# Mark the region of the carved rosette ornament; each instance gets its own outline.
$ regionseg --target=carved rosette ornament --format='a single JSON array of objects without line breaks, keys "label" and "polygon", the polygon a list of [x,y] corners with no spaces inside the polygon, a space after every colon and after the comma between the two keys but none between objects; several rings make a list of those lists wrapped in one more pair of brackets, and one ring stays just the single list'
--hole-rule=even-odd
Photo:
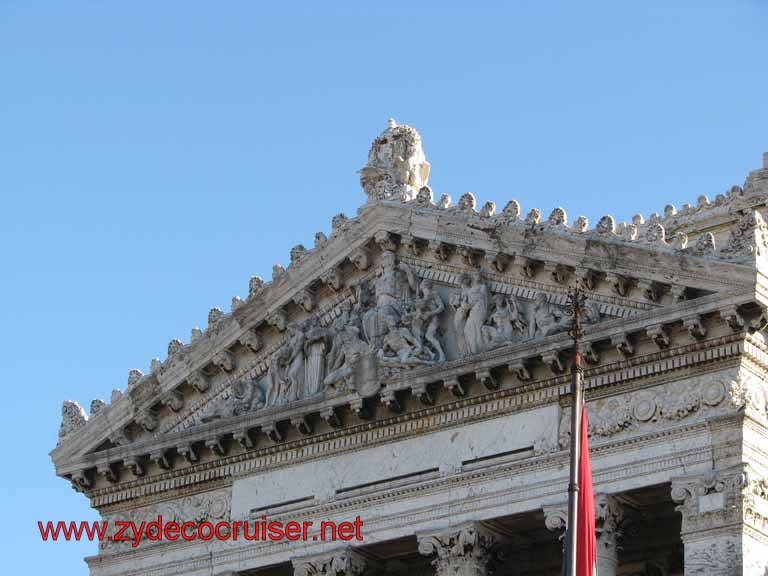
[{"label": "carved rosette ornament", "polygon": [[[641,390],[588,403],[589,435],[594,440],[631,432],[651,431],[661,423],[672,423],[694,417],[706,417],[743,412],[756,420],[766,422],[766,391],[756,378],[740,375],[734,380],[704,379],[687,383],[670,384],[646,390]],[[570,409],[565,409],[562,414],[560,428],[560,447],[567,448],[570,432]]]},{"label": "carved rosette ornament", "polygon": [[435,534],[418,536],[418,549],[420,554],[431,557],[436,576],[485,576],[488,571],[489,565],[495,558],[498,552],[499,536],[478,523],[473,523],[462,527],[454,528]]},{"label": "carved rosette ornament", "polygon": [[360,182],[370,201],[381,200],[392,200],[409,201],[415,199],[420,189],[427,185],[431,166],[426,160],[421,143],[421,137],[415,129],[406,125],[399,125],[391,118],[386,130],[374,140],[369,152],[367,165],[360,170]]},{"label": "carved rosette ornament", "polygon": [[327,555],[293,559],[294,576],[361,576],[365,569],[366,563],[364,558],[357,553],[350,549],[339,550]]}]

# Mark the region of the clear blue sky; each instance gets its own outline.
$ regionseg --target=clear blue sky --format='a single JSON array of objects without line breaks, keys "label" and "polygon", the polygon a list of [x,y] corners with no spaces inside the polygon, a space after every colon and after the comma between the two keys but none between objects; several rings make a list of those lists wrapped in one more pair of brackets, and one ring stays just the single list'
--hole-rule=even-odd
[{"label": "clear blue sky", "polygon": [[41,543],[35,520],[96,518],[87,501],[54,475],[47,453],[56,443],[62,399],[76,399],[84,406],[125,385],[129,368],[147,369],[152,356],[164,356],[167,342],[205,324],[209,307],[228,308],[232,295],[245,296],[250,275],[269,276],[273,262],[287,264],[290,246],[311,243],[316,230],[328,231],[334,213],[353,214],[364,199],[354,172],[364,164],[370,143],[391,116],[421,131],[436,194],[474,192],[480,201],[519,199],[524,209],[564,206],[571,218],[584,213],[593,222],[605,212],[622,219],[724,192],[758,166],[768,146],[768,2],[756,0],[668,2],[509,2],[505,3],[329,2],[0,2],[0,261],[2,265],[0,333],[4,406],[1,541],[4,573],[86,575],[82,557],[97,552],[95,543]]}]

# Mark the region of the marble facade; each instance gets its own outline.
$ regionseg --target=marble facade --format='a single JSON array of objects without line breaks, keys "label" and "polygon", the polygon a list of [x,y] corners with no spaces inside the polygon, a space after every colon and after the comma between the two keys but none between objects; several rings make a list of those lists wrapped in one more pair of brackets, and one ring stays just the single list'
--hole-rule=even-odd
[{"label": "marble facade", "polygon": [[391,122],[373,145],[359,179],[367,199],[355,217],[334,216],[329,234],[317,232],[314,247],[294,246],[288,266],[274,265],[271,281],[253,276],[245,298],[234,297],[229,313],[213,307],[205,330],[194,328],[189,341],[171,340],[165,360],[153,359],[147,372],[131,370],[126,389],[113,391],[109,402],[93,400],[88,414],[77,402],[64,401],[58,444],[51,454],[58,475],[70,482],[106,520],[151,520],[159,515],[180,520],[347,520],[362,517],[363,542],[144,542],[137,547],[107,541],[87,561],[93,576],[142,575],[323,574],[549,575],[559,575],[568,472],[570,338],[565,304],[568,287],[579,281],[588,294],[584,355],[597,516],[600,575],[768,575],[768,225],[768,160],[725,194],[622,223],[606,215],[592,229],[584,216],[570,222],[564,209],[523,211],[518,201],[478,206],[473,194],[436,198],[428,184],[430,169],[417,130]]}]

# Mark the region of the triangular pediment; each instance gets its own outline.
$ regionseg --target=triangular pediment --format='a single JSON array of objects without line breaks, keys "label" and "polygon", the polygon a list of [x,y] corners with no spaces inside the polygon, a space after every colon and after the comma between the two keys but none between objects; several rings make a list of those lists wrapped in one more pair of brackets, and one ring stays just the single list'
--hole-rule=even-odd
[{"label": "triangular pediment", "polygon": [[252,448],[254,430],[276,443],[283,441],[285,422],[303,434],[312,433],[311,414],[336,428],[338,407],[365,410],[366,399],[378,396],[388,407],[399,409],[396,391],[407,388],[426,402],[430,382],[441,382],[454,393],[464,393],[458,373],[465,365],[491,391],[496,385],[492,367],[502,360],[522,383],[529,379],[531,358],[544,362],[556,376],[566,368],[569,346],[567,304],[569,289],[578,284],[587,296],[584,313],[588,354],[597,354],[598,340],[626,353],[633,344],[627,336],[639,321],[661,327],[650,337],[663,342],[665,327],[679,321],[692,334],[701,333],[698,317],[727,300],[734,312],[718,313],[730,323],[746,330],[747,317],[760,316],[762,258],[765,253],[765,170],[752,175],[746,186],[712,202],[700,200],[698,206],[620,225],[607,215],[592,230],[581,217],[571,224],[560,207],[545,220],[535,208],[524,217],[518,203],[511,200],[499,214],[491,202],[479,208],[471,195],[463,195],[455,207],[444,197],[435,201],[425,182],[430,169],[411,132],[405,133],[408,170],[388,164],[391,152],[378,152],[396,132],[397,125],[375,142],[361,181],[370,198],[354,218],[335,216],[329,236],[317,233],[315,248],[293,247],[288,268],[275,266],[270,283],[252,277],[247,299],[234,298],[229,314],[212,308],[206,331],[194,330],[190,343],[171,341],[165,361],[153,360],[149,374],[131,371],[127,391],[114,393],[111,404],[94,402],[90,418],[74,402],[65,403],[60,445],[52,452],[59,472],[88,487],[94,482],[82,472],[87,463],[109,479],[120,464],[139,477],[147,466],[170,467],[169,450],[195,464],[205,452],[222,455],[224,436],[233,437],[245,449]]}]

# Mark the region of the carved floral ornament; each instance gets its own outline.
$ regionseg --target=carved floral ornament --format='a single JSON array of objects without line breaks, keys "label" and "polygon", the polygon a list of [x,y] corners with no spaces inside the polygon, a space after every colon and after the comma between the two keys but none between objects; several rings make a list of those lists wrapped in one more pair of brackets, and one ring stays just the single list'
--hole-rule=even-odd
[{"label": "carved floral ornament", "polygon": [[501,550],[499,549],[500,539],[497,535],[478,524],[470,524],[435,534],[418,536],[418,550],[420,554],[430,557],[437,576],[450,576],[454,574],[474,574],[483,569],[492,561],[499,559]]},{"label": "carved floral ornament", "polygon": [[300,558],[293,560],[294,570],[294,576],[361,576],[365,569],[366,563],[363,557],[351,550],[339,550],[328,555],[309,558]]},{"label": "carved floral ornament", "polygon": [[[653,427],[658,423],[679,421],[700,414],[742,412],[753,418],[764,422],[768,421],[768,404],[765,387],[758,379],[748,375],[740,375],[735,380],[703,378],[691,383],[675,382],[647,390],[636,391],[587,404],[590,438],[603,438]],[[561,418],[560,429],[560,445],[563,449],[568,445],[570,433],[570,410],[564,410]]]},{"label": "carved floral ornament", "polygon": [[[231,499],[230,490],[218,490],[184,497],[180,499],[149,506],[138,508],[125,512],[105,515],[104,520],[108,521],[108,537],[100,542],[100,549],[105,550],[130,547],[134,543],[123,540],[114,540],[115,532],[121,528],[117,522],[133,522],[138,526],[143,522],[147,526],[157,520],[158,516],[162,516],[164,522],[193,522],[197,524],[208,522],[226,521],[230,519]],[[142,548],[158,543],[143,537],[137,545]]]}]

